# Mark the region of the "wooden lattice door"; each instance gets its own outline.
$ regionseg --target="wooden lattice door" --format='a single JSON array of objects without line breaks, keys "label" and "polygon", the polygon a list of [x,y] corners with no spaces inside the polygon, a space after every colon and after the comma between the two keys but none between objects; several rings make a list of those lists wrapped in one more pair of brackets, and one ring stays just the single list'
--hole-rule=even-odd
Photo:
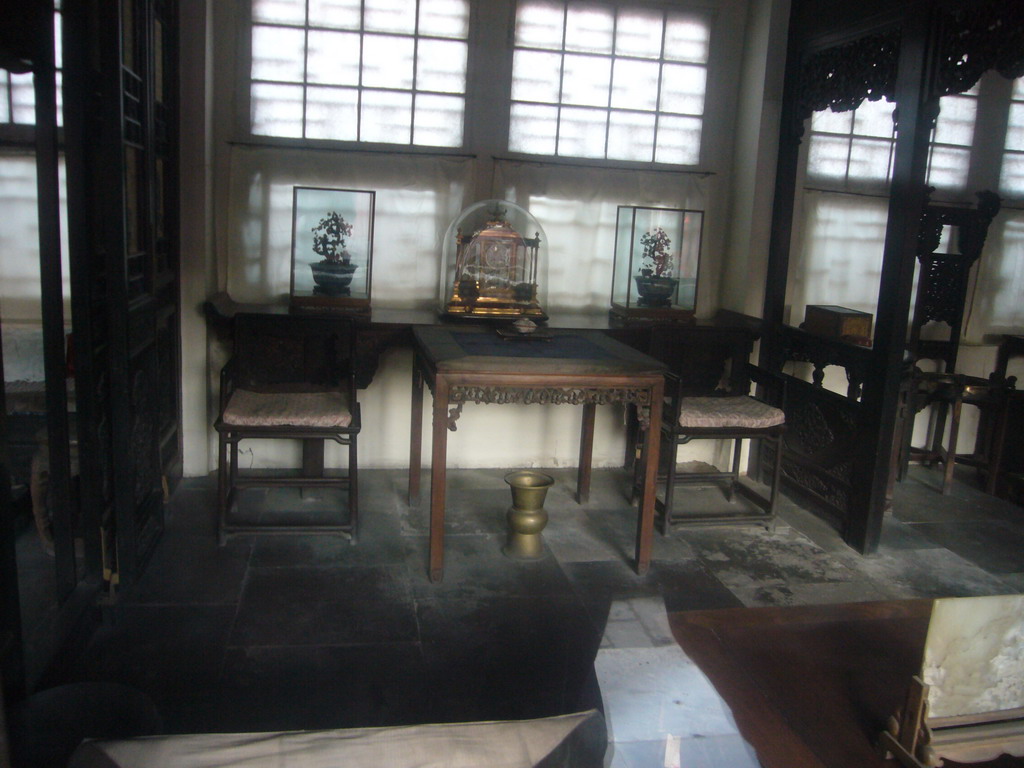
[{"label": "wooden lattice door", "polygon": [[163,504],[171,482],[181,474],[179,283],[177,228],[176,114],[177,110],[176,11],[174,0],[64,0],[64,22],[70,252],[82,465],[82,501],[102,511],[104,573],[111,585],[131,583],[138,577],[163,528]]}]

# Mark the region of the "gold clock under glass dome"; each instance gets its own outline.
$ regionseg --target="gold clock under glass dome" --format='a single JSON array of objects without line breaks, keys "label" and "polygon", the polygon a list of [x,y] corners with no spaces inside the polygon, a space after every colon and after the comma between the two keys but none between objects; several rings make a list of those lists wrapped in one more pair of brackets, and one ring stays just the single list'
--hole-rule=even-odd
[{"label": "gold clock under glass dome", "polygon": [[445,239],[445,265],[442,290],[442,314],[457,317],[546,320],[547,316],[541,307],[541,248],[543,240],[539,223],[524,209],[508,201],[490,200],[469,206],[451,225]]}]

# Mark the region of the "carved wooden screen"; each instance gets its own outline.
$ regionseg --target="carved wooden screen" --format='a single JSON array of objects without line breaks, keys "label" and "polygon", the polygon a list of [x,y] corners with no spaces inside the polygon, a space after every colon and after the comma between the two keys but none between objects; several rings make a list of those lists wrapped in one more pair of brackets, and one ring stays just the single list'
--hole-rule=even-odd
[{"label": "carved wooden screen", "polygon": [[[789,361],[812,362],[816,368],[814,383],[791,381],[786,408],[789,430],[783,455],[783,473],[789,489],[818,499],[829,518],[836,518],[845,540],[864,553],[877,548],[890,476],[890,454],[896,424],[920,216],[926,202],[925,183],[929,136],[941,96],[969,90],[985,70],[994,69],[1011,78],[1024,73],[1024,5],[990,0],[906,3],[866,0],[855,5],[834,0],[794,0],[792,21],[764,314],[766,329],[761,351],[761,365],[777,372]],[[783,323],[803,122],[817,109],[851,110],[864,101],[884,98],[896,101],[898,123],[873,348],[859,350],[835,340],[813,338]],[[845,399],[820,387],[824,366],[841,365],[846,371],[851,385]]]},{"label": "carved wooden screen", "polygon": [[179,273],[177,231],[175,5],[169,0],[120,0],[116,2],[64,1],[67,70],[69,222],[80,409],[83,499],[102,512],[104,574],[112,585],[136,580],[162,529],[163,503],[168,480],[180,475]]}]

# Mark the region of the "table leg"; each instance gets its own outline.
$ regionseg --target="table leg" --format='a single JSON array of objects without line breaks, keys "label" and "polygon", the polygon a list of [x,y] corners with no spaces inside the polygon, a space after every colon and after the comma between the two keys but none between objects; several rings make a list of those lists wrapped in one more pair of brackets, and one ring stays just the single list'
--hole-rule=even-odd
[{"label": "table leg", "polygon": [[423,391],[424,385],[422,374],[415,359],[413,365],[411,402],[410,459],[408,485],[408,502],[411,507],[419,504],[421,467]]},{"label": "table leg", "polygon": [[578,479],[576,501],[581,504],[588,502],[591,482],[592,460],[595,423],[596,405],[592,403],[586,403],[583,408],[578,469]]},{"label": "table leg", "polygon": [[446,454],[448,423],[448,382],[438,374],[434,391],[432,426],[431,483],[430,508],[429,565],[429,574],[431,582],[438,582],[443,579],[444,545],[444,527],[446,484]]},{"label": "table leg", "polygon": [[664,385],[663,379],[651,387],[651,403],[649,411],[649,423],[643,431],[643,447],[642,451],[643,473],[643,481],[638,512],[636,546],[636,570],[639,575],[644,575],[648,570],[651,558],[656,486],[660,441],[660,431]]}]

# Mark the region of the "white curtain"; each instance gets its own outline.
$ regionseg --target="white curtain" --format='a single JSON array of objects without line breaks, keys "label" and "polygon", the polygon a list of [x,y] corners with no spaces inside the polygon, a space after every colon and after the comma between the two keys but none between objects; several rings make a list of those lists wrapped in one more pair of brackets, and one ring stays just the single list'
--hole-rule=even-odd
[{"label": "white curtain", "polygon": [[[468,203],[480,161],[473,158],[448,158],[276,150],[236,147],[232,151],[225,276],[225,289],[239,302],[269,301],[290,293],[293,186],[375,190],[376,200],[372,290],[373,307],[434,307],[439,298],[442,239],[448,226]],[[644,205],[705,210],[707,180],[697,175],[547,166],[536,163],[497,161],[490,196],[513,201],[527,209],[543,226],[548,255],[546,308],[573,310],[606,309],[610,303],[616,215],[618,205]]]},{"label": "white curtain", "polygon": [[803,243],[790,262],[787,303],[790,309],[790,323],[798,326],[803,320],[807,304],[835,305],[876,314],[887,216],[888,199],[831,192],[806,191],[803,197]]},{"label": "white curtain", "polygon": [[[19,320],[36,322],[41,319],[41,299],[36,162],[34,153],[0,154],[0,275],[0,307],[4,321]],[[70,279],[68,263],[65,168],[61,157],[59,170],[61,223],[61,252],[65,302],[65,316],[70,322]]]},{"label": "white curtain", "polygon": [[985,334],[1024,333],[1024,211],[1017,209],[1004,209],[991,224],[982,255],[977,264],[977,280],[969,299],[965,327],[965,336],[972,341],[980,341]]},{"label": "white curtain", "polygon": [[226,253],[226,289],[235,300],[246,302],[268,301],[290,294],[293,186],[372,190],[376,192],[376,203],[371,303],[376,307],[433,307],[438,300],[441,239],[448,225],[465,205],[466,190],[472,188],[473,160],[469,158],[447,158],[233,148]]},{"label": "white curtain", "polygon": [[[515,202],[530,211],[544,227],[549,246],[547,301],[549,307],[576,311],[604,309],[610,305],[617,207],[621,205],[637,205],[705,210],[707,179],[696,175],[543,165],[538,163],[499,161],[495,166],[494,195]],[[709,235],[705,232],[705,255]],[[698,295],[698,306],[706,305]]]}]

